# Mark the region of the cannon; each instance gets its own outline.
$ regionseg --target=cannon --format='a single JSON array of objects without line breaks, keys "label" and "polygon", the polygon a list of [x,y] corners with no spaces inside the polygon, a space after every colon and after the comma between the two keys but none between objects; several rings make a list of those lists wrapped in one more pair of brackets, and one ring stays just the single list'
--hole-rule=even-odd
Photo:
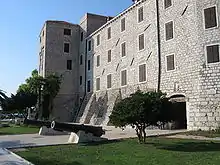
[{"label": "cannon", "polygon": [[101,126],[96,126],[80,124],[72,123],[62,123],[54,121],[51,124],[51,128],[57,131],[60,131],[73,132],[77,134],[80,131],[82,131],[86,133],[86,134],[91,133],[93,136],[100,137],[105,134],[105,132],[102,128]]},{"label": "cannon", "polygon": [[50,121],[46,121],[34,120],[25,119],[24,122],[24,124],[28,125],[39,126],[39,127],[46,126],[48,128],[50,128],[51,122]]}]

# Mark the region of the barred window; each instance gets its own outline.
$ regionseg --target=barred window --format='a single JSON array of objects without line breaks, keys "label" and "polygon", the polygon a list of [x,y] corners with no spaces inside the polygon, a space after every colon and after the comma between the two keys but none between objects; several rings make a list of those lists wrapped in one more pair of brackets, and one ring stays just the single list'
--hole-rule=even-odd
[{"label": "barred window", "polygon": [[67,60],[67,70],[72,70],[72,60]]},{"label": "barred window", "polygon": [[172,6],[172,0],[164,0],[164,7],[165,9],[171,6]]},{"label": "barred window", "polygon": [[139,50],[143,50],[145,47],[144,34],[140,34],[142,35],[139,35]]},{"label": "barred window", "polygon": [[66,35],[70,36],[71,34],[71,29],[64,29],[64,35]]},{"label": "barred window", "polygon": [[108,39],[112,38],[111,37],[111,27],[109,27],[107,31]]},{"label": "barred window", "polygon": [[64,43],[64,51],[65,53],[69,53],[70,45],[69,43]]},{"label": "barred window", "polygon": [[174,55],[168,55],[167,57],[166,55],[167,67],[167,71],[170,71],[175,69]]},{"label": "barred window", "polygon": [[125,22],[125,18],[121,19],[121,32],[125,31],[125,25],[126,27]]},{"label": "barred window", "polygon": [[100,78],[97,78],[96,81],[96,90],[99,91],[100,89]]},{"label": "barred window", "polygon": [[142,64],[144,65],[140,65],[139,68],[139,82],[142,82],[146,81],[146,64]]},{"label": "barred window", "polygon": [[138,21],[139,23],[143,21],[144,19],[144,14],[143,16],[144,12],[143,14],[144,10],[143,7],[140,7],[138,10]]},{"label": "barred window", "polygon": [[97,46],[101,45],[100,44],[100,34],[98,34],[97,37]]},{"label": "barred window", "polygon": [[111,62],[111,50],[108,50],[108,62]]},{"label": "barred window", "polygon": [[205,28],[207,29],[215,27],[217,27],[217,17],[216,8],[215,6],[210,8],[204,9],[205,23]]},{"label": "barred window", "polygon": [[174,35],[173,29],[174,31],[173,26],[173,21],[166,23],[165,26],[166,40],[174,39],[173,38],[173,33]]},{"label": "barred window", "polygon": [[100,65],[100,55],[98,55],[97,58],[97,67],[101,66]]},{"label": "barred window", "polygon": [[112,86],[112,75],[110,74],[108,75],[107,76],[107,88],[111,88]]},{"label": "barred window", "polygon": [[214,63],[219,62],[219,45],[212,45],[210,46],[206,46],[207,56],[207,63]]},{"label": "barred window", "polygon": [[121,72],[121,86],[123,86],[127,85],[127,72],[128,71],[124,70],[122,71]]},{"label": "barred window", "polygon": [[121,44],[121,55],[122,57],[126,56],[126,43],[125,42]]},{"label": "barred window", "polygon": [[87,92],[90,92],[91,90],[91,81],[89,79],[87,82]]}]

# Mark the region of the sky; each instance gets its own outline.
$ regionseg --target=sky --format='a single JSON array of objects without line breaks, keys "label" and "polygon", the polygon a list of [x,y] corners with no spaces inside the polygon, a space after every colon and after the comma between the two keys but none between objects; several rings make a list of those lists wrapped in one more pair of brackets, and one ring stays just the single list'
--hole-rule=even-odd
[{"label": "sky", "polygon": [[46,20],[57,20],[68,21],[72,23],[79,23],[81,17],[86,13],[91,13],[110,16],[114,16],[116,15],[132,4],[132,0],[2,0],[0,6],[0,78],[0,89],[6,91],[8,95],[15,93],[19,85],[25,82],[25,79],[31,75],[31,71],[38,68],[39,36],[40,31],[43,25]]}]

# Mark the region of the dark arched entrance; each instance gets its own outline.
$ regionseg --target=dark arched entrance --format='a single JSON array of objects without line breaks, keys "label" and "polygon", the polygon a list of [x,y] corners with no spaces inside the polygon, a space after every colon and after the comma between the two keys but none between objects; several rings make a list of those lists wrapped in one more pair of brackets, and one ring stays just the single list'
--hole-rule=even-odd
[{"label": "dark arched entrance", "polygon": [[171,96],[169,100],[172,104],[171,111],[172,109],[173,120],[174,118],[173,122],[172,127],[174,129],[187,129],[187,121],[186,104],[186,99],[184,95],[180,94],[176,95]]}]

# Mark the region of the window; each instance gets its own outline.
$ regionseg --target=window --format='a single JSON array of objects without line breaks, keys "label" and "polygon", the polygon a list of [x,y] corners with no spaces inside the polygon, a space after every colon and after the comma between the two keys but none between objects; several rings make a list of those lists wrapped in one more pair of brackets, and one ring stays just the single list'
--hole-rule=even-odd
[{"label": "window", "polygon": [[72,70],[72,60],[67,60],[67,70]]},{"label": "window", "polygon": [[125,19],[124,17],[121,21],[121,32],[125,31]]},{"label": "window", "polygon": [[80,55],[80,65],[84,64],[83,63],[83,55]]},{"label": "window", "polygon": [[121,55],[122,57],[126,56],[126,43],[125,42],[121,44]]},{"label": "window", "polygon": [[90,60],[88,60],[88,71],[90,71],[91,67],[90,69],[91,65],[90,67],[91,63],[90,65]]},{"label": "window", "polygon": [[108,89],[112,87],[112,75],[110,74],[108,75],[107,76],[107,87]]},{"label": "window", "polygon": [[111,37],[111,27],[109,27],[107,31],[108,35],[107,33],[108,37],[106,38],[110,39]]},{"label": "window", "polygon": [[64,43],[64,51],[65,53],[69,53],[70,45],[69,43]]},{"label": "window", "polygon": [[64,29],[64,35],[66,35],[70,36],[71,34],[71,29]]},{"label": "window", "polygon": [[143,7],[140,7],[138,10],[138,21],[139,23],[143,21],[144,20],[143,11]]},{"label": "window", "polygon": [[84,35],[82,31],[80,37],[81,43],[83,41]]},{"label": "window", "polygon": [[80,76],[80,85],[82,85],[82,76]]},{"label": "window", "polygon": [[127,72],[128,71],[124,70],[122,71],[121,72],[121,86],[123,86],[127,85]]},{"label": "window", "polygon": [[100,65],[100,55],[98,55],[97,58],[97,67],[101,66]]},{"label": "window", "polygon": [[101,45],[100,44],[100,35],[101,34],[97,35],[97,46]]},{"label": "window", "polygon": [[170,71],[175,69],[174,55],[169,55],[167,56],[166,57],[167,67],[167,71]]},{"label": "window", "polygon": [[108,62],[111,62],[111,50],[108,50]]},{"label": "window", "polygon": [[142,35],[139,35],[139,50],[143,50],[145,47],[145,43],[144,39],[145,41],[144,34],[140,34]]},{"label": "window", "polygon": [[142,64],[144,65],[140,65],[139,68],[139,82],[142,82],[146,81],[146,64]]},{"label": "window", "polygon": [[91,81],[89,79],[87,82],[87,92],[90,92],[91,90]]},{"label": "window", "polygon": [[100,78],[97,78],[96,81],[96,90],[99,91],[100,89]]},{"label": "window", "polygon": [[217,15],[216,8],[215,6],[210,8],[204,9],[205,24],[205,29],[207,29],[219,26],[217,24]]},{"label": "window", "polygon": [[92,40],[88,41],[88,51],[91,51],[91,41]]},{"label": "window", "polygon": [[42,31],[42,36],[44,36],[44,31]]},{"label": "window", "polygon": [[166,40],[174,39],[173,38],[173,21],[166,23],[165,26]]},{"label": "window", "polygon": [[164,0],[164,7],[165,9],[171,6],[172,6],[172,0]]},{"label": "window", "polygon": [[214,63],[219,62],[219,45],[212,45],[210,46],[206,46],[207,56],[207,63]]}]

